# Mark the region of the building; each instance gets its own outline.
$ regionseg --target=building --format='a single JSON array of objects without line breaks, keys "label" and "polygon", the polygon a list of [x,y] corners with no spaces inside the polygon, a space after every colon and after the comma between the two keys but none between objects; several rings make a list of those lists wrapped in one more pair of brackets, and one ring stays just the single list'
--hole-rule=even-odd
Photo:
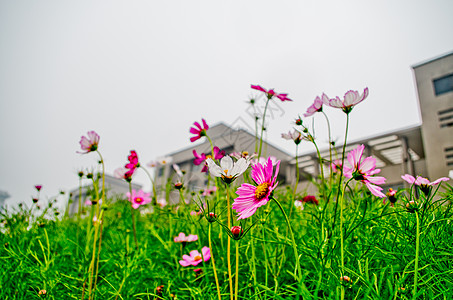
[{"label": "building", "polygon": [[[107,199],[114,199],[116,195],[124,198],[126,193],[129,192],[129,184],[124,180],[105,174],[105,182]],[[70,204],[69,209],[69,214],[72,215],[78,213],[79,201],[79,187],[78,187],[71,190],[68,194],[72,195]],[[81,196],[82,202],[82,207],[86,207],[85,201],[91,200],[91,194],[93,190],[93,185],[91,179],[84,179],[85,182],[89,181],[90,183],[82,186]],[[141,184],[132,183],[132,189],[138,190],[142,188]],[[100,185],[102,188],[102,179],[100,179]]]},{"label": "building", "polygon": [[453,170],[453,52],[442,56],[413,66],[418,93],[418,96],[422,120],[421,130],[426,160],[427,173],[425,175],[432,179],[448,175],[449,170]]},{"label": "building", "polygon": [[[220,123],[210,127],[208,133],[214,145],[225,151],[226,155],[235,152],[241,152],[246,151],[250,153],[255,153],[255,148],[256,136],[243,129],[234,129],[222,123]],[[191,190],[200,190],[206,188],[207,180],[205,174],[201,172],[203,165],[196,165],[193,163],[194,157],[193,151],[195,150],[199,153],[206,153],[208,156],[211,152],[211,145],[205,138],[203,143],[194,145],[182,150],[167,154],[172,159],[172,163],[176,164],[187,173],[184,176],[187,187]],[[292,159],[291,155],[266,142],[263,142],[263,152],[268,156],[274,156],[281,160],[280,169],[284,170],[285,168],[289,167],[288,163]],[[155,181],[158,192],[162,190],[162,185],[166,183],[168,178],[173,178],[175,173],[170,163],[156,168]],[[283,184],[286,180],[286,172],[280,172],[279,181]],[[171,198],[171,202],[177,201],[178,194],[175,191]]]}]

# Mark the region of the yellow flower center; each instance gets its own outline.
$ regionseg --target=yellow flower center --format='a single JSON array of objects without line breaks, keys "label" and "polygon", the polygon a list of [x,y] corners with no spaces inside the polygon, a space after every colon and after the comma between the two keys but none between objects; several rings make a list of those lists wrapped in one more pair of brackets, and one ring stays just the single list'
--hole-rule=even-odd
[{"label": "yellow flower center", "polygon": [[136,197],[135,200],[136,203],[140,203],[143,202],[143,198],[139,197]]},{"label": "yellow flower center", "polygon": [[260,200],[266,196],[269,190],[269,188],[270,184],[266,182],[263,183],[257,186],[255,193],[256,198],[259,200]]},{"label": "yellow flower center", "polygon": [[249,156],[247,155],[249,154],[248,151],[243,151],[242,154],[243,157]]},{"label": "yellow flower center", "polygon": [[206,159],[211,158],[212,160],[212,155],[206,155]]},{"label": "yellow flower center", "polygon": [[199,255],[198,255],[194,257],[194,260],[200,260],[203,258]]},{"label": "yellow flower center", "polygon": [[163,159],[162,164],[166,164],[166,160],[164,160]]}]

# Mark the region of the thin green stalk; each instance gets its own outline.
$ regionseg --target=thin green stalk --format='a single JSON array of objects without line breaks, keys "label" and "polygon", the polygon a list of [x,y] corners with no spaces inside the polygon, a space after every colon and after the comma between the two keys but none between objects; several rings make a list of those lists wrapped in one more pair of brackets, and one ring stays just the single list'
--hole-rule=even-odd
[{"label": "thin green stalk", "polygon": [[208,234],[208,239],[211,257],[211,261],[214,275],[215,279],[218,297],[219,300],[221,300],[221,296],[219,283],[216,269],[215,264],[214,255],[212,246],[211,235],[212,223],[209,223]]},{"label": "thin green stalk", "polygon": [[135,218],[134,215],[134,208],[132,206],[132,186],[130,181],[129,183],[129,187],[130,199],[131,215],[133,230],[134,238],[136,249],[137,251],[138,249],[138,242],[136,234]]},{"label": "thin green stalk", "polygon": [[316,149],[320,166],[321,174],[321,182],[322,194],[325,201],[327,201],[325,194],[325,184],[324,179],[325,181],[324,174],[323,163],[321,155],[318,147],[316,143],[313,138],[313,140],[312,141]]},{"label": "thin green stalk", "polygon": [[292,247],[293,247],[295,259],[296,269],[295,279],[299,282],[301,280],[302,276],[301,269],[300,271],[299,257],[297,248],[297,244],[296,244],[292,228],[289,220],[287,215],[280,203],[276,198],[272,197],[271,199],[273,199],[283,214],[285,218],[291,237]]},{"label": "thin green stalk", "polygon": [[238,298],[238,284],[239,266],[239,241],[236,241],[236,265],[235,282],[235,300],[239,299]]},{"label": "thin green stalk", "polygon": [[342,155],[342,165],[340,169],[340,174],[338,182],[338,186],[337,199],[334,212],[334,218],[332,226],[332,233],[335,226],[337,213],[337,210],[339,202],[338,200],[340,192],[341,192],[341,188],[340,188],[343,176],[344,161],[345,155],[345,150],[347,142],[348,129],[349,125],[349,114],[347,113],[346,127],[345,134],[344,142],[343,146]]},{"label": "thin green stalk", "polygon": [[296,162],[296,181],[293,193],[293,197],[295,201],[295,197],[297,190],[299,179],[300,174],[299,173],[298,155],[298,144],[296,144],[296,154],[295,158]]},{"label": "thin green stalk", "polygon": [[332,186],[333,177],[332,174],[332,165],[333,161],[332,156],[332,147],[331,130],[330,123],[328,118],[324,111],[322,111],[322,112],[325,117],[327,123],[328,129],[329,143],[329,147],[330,165],[330,186]]},{"label": "thin green stalk", "polygon": [[263,115],[262,125],[261,130],[260,139],[260,143],[258,155],[258,160],[261,157],[262,151],[263,133],[264,133],[265,119],[268,106],[269,102],[271,98],[268,97],[265,107]]},{"label": "thin green stalk", "polygon": [[413,295],[413,299],[416,300],[417,298],[417,287],[418,273],[418,269],[420,245],[420,221],[417,209],[415,212],[416,218],[416,248],[415,257],[414,276],[414,282]]},{"label": "thin green stalk", "polygon": [[151,176],[147,169],[141,166],[139,167],[143,170],[144,170],[150,180],[152,185],[153,195],[153,205],[155,205],[157,204],[156,200],[157,202],[157,193],[153,178]]}]

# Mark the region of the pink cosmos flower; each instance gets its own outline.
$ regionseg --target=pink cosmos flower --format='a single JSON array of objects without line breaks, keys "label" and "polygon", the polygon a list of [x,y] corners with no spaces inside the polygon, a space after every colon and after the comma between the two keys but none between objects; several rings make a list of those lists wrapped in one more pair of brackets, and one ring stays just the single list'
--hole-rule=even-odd
[{"label": "pink cosmos flower", "polygon": [[229,154],[229,155],[237,160],[240,160],[238,159],[243,158],[249,161],[253,158],[257,156],[257,153],[249,154],[249,152],[247,151],[243,151],[241,152],[234,152]]},{"label": "pink cosmos flower", "polygon": [[94,131],[90,131],[86,133],[88,137],[82,136],[80,141],[81,149],[85,151],[86,152],[79,152],[77,153],[85,154],[97,150],[100,138],[98,134]]},{"label": "pink cosmos flower", "polygon": [[158,205],[162,208],[166,206],[168,204],[165,198],[159,198],[161,199],[157,199],[156,201]]},{"label": "pink cosmos flower", "polygon": [[321,98],[318,96],[316,97],[313,104],[309,107],[308,107],[307,111],[304,115],[304,117],[308,117],[311,116],[317,112],[321,112],[323,104],[327,104],[329,103],[329,99],[327,95],[323,93],[321,97]]},{"label": "pink cosmos flower", "polygon": [[251,88],[265,93],[268,99],[270,99],[275,96],[275,97],[279,98],[282,102],[285,101],[293,101],[286,96],[289,94],[284,93],[280,94],[276,93],[273,89],[267,90],[262,87],[258,85],[251,85]]},{"label": "pink cosmos flower", "polygon": [[301,142],[304,137],[303,138],[302,133],[294,129],[294,132],[288,131],[288,133],[283,133],[281,134],[282,138],[286,139],[287,140],[293,140],[296,145],[297,145]]},{"label": "pink cosmos flower", "polygon": [[132,176],[134,173],[134,171],[123,167],[121,167],[114,170],[114,177],[118,178],[119,179],[123,179],[129,182],[132,180]]},{"label": "pink cosmos flower", "polygon": [[206,133],[209,128],[209,127],[204,119],[202,119],[203,127],[197,122],[194,122],[194,126],[196,127],[191,127],[189,132],[196,135],[192,137],[191,136],[190,141],[193,142],[199,139],[204,136],[206,136]]},{"label": "pink cosmos flower", "polygon": [[136,171],[134,170],[140,166],[139,164],[138,157],[138,156],[135,150],[131,150],[129,155],[128,158],[129,164],[128,162],[125,166],[125,168],[132,170],[130,171]]},{"label": "pink cosmos flower", "polygon": [[178,262],[182,265],[180,266],[186,267],[192,265],[192,266],[196,266],[204,260],[205,262],[209,260],[211,256],[209,248],[205,246],[205,247],[202,248],[202,254],[200,254],[198,250],[194,250],[189,253],[191,255],[183,255],[183,259]]},{"label": "pink cosmos flower", "polygon": [[[251,161],[251,165],[253,166],[258,163],[262,164],[263,166],[267,161],[267,159],[263,157],[259,157],[261,158],[253,159]],[[276,157],[274,156],[270,156],[269,159],[271,159],[273,167],[274,165],[275,167],[278,161]]]},{"label": "pink cosmos flower", "polygon": [[138,192],[134,190],[132,190],[132,198],[131,195],[128,191],[126,194],[127,197],[129,201],[130,201],[133,208],[136,209],[140,206],[151,202],[151,200],[150,193],[146,193],[142,190],[139,190]]},{"label": "pink cosmos flower", "polygon": [[438,184],[443,181],[447,181],[451,179],[447,177],[442,177],[432,182],[431,182],[426,178],[420,177],[422,176],[417,176],[417,178],[415,178],[411,175],[410,174],[406,174],[402,176],[401,177],[401,178],[410,184],[414,184],[420,186],[424,186],[422,185],[429,186],[433,186]]},{"label": "pink cosmos flower", "polygon": [[206,160],[209,158],[216,160],[223,158],[225,156],[225,152],[224,150],[220,150],[216,145],[213,149],[214,157],[214,159],[211,154],[206,155],[205,153],[198,154],[195,149],[194,151],[193,149],[193,153],[195,157],[194,161],[193,161],[195,165],[199,165],[203,163],[204,164],[202,169],[201,172],[207,172],[208,170],[208,166]]},{"label": "pink cosmos flower", "polygon": [[202,194],[202,196],[206,196],[211,195],[215,193],[217,189],[217,187],[213,186],[215,187],[205,189]]},{"label": "pink cosmos flower", "polygon": [[351,90],[346,93],[343,100],[341,100],[338,96],[335,98],[329,100],[328,103],[324,103],[331,107],[338,108],[342,109],[346,114],[350,113],[353,107],[364,100],[368,95],[369,91],[368,92],[368,88],[365,88],[363,94],[360,95],[358,91],[353,91]]},{"label": "pink cosmos flower", "polygon": [[198,236],[197,235],[193,235],[191,234],[187,236],[182,232],[176,237],[174,237],[174,242],[192,242],[198,240]]},{"label": "pink cosmos flower", "polygon": [[35,188],[39,193],[42,188],[42,185],[35,185]]},{"label": "pink cosmos flower", "polygon": [[386,196],[381,192],[382,188],[376,185],[385,183],[386,179],[384,177],[376,176],[372,176],[380,172],[380,169],[376,169],[376,159],[370,156],[362,160],[363,152],[366,146],[360,145],[355,149],[354,149],[349,153],[347,157],[347,161],[344,167],[344,173],[345,177],[349,178],[353,178],[360,181],[365,184],[372,194],[383,199]]},{"label": "pink cosmos flower", "polygon": [[232,207],[238,214],[238,220],[247,218],[251,216],[256,212],[257,208],[266,204],[267,204],[272,193],[278,184],[276,181],[279,169],[280,161],[277,162],[274,177],[273,174],[273,164],[270,156],[264,165],[260,163],[256,163],[252,168],[251,176],[257,186],[246,183],[244,183],[237,189],[236,193],[239,197],[234,200]]},{"label": "pink cosmos flower", "polygon": [[336,159],[332,164],[331,162],[331,166],[332,172],[336,173],[341,171],[342,165],[342,161],[340,159]]},{"label": "pink cosmos flower", "polygon": [[442,177],[432,182],[431,182],[426,178],[419,176],[418,175],[415,179],[412,175],[408,174],[404,174],[406,175],[401,176],[401,178],[410,184],[414,184],[420,187],[420,188],[425,194],[426,195],[428,194],[432,186],[434,186],[442,182],[443,181],[447,181],[451,179],[447,177]]}]

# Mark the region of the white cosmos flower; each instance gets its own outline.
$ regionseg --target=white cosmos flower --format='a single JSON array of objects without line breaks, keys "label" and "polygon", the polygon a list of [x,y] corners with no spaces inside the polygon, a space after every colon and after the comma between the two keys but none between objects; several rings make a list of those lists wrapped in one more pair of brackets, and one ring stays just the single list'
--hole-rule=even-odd
[{"label": "white cosmos flower", "polygon": [[220,166],[218,165],[210,158],[206,160],[209,170],[212,175],[216,177],[221,177],[224,182],[230,183],[236,179],[240,175],[245,172],[251,162],[241,157],[235,164],[230,156],[224,156],[220,161]]}]

